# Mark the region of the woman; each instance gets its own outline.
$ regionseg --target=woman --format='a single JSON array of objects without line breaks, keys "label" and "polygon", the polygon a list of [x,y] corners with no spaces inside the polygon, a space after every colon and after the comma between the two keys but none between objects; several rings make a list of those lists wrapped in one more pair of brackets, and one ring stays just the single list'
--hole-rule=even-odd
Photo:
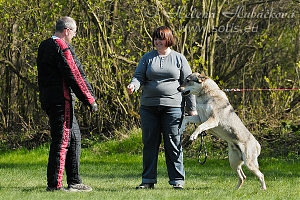
[{"label": "woman", "polygon": [[183,164],[182,140],[179,130],[183,115],[185,102],[186,102],[186,109],[189,115],[196,115],[195,100],[194,96],[188,96],[184,102],[183,97],[177,90],[179,86],[188,75],[192,73],[191,69],[185,57],[181,54],[169,48],[174,44],[174,40],[172,32],[169,27],[163,26],[155,29],[152,35],[152,44],[157,49],[143,55],[137,67],[133,77],[130,83],[126,88],[129,95],[143,86],[140,104],[140,113],[142,130],[143,150],[143,162],[142,183],[135,189],[152,189],[157,182],[157,166],[159,147],[163,136],[166,162],[170,184],[176,189],[183,189],[185,177],[184,165]]}]

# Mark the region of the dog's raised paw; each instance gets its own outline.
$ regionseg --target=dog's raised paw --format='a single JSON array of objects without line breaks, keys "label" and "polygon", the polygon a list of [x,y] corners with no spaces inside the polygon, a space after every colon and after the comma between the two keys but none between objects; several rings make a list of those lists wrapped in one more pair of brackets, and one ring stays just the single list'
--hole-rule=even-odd
[{"label": "dog's raised paw", "polygon": [[197,139],[197,135],[192,134],[190,137],[190,140],[193,141]]}]

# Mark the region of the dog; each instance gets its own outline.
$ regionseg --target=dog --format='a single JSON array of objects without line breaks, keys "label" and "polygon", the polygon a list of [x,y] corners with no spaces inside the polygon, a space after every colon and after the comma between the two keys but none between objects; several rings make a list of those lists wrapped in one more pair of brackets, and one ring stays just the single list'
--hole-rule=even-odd
[{"label": "dog", "polygon": [[184,116],[180,130],[180,134],[184,133],[187,123],[196,123],[200,124],[190,137],[190,140],[195,140],[200,133],[207,130],[210,133],[225,140],[228,144],[229,154],[229,160],[231,168],[235,171],[238,177],[238,183],[236,188],[240,189],[244,182],[246,177],[242,169],[242,165],[245,164],[248,168],[251,171],[258,177],[262,189],[266,191],[266,186],[264,176],[259,169],[259,165],[257,159],[261,151],[261,147],[259,143],[244,125],[241,120],[235,112],[226,95],[212,79],[202,73],[191,73],[177,89],[180,92],[184,95],[194,94],[196,98],[196,108],[199,115],[193,116]]}]

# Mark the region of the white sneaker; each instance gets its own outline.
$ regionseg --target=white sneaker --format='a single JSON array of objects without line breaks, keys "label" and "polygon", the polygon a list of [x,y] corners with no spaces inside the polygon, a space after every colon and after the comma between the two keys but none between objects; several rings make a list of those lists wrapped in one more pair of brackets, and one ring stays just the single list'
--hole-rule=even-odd
[{"label": "white sneaker", "polygon": [[89,186],[82,184],[72,184],[74,185],[69,185],[67,189],[68,191],[73,192],[87,192],[92,191],[92,188]]}]

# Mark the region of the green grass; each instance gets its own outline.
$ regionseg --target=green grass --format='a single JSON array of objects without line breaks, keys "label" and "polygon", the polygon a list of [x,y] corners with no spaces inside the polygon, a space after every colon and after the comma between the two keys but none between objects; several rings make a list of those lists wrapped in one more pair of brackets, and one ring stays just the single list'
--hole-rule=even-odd
[{"label": "green grass", "polygon": [[159,154],[158,175],[158,184],[156,184],[154,190],[135,190],[135,187],[140,184],[141,180],[142,163],[141,148],[141,138],[137,132],[125,139],[117,141],[111,141],[93,144],[88,148],[82,149],[81,168],[81,174],[84,183],[93,187],[93,191],[88,193],[46,192],[46,171],[48,152],[48,146],[43,146],[34,150],[19,150],[2,153],[0,157],[0,199],[20,199],[24,200],[29,199],[53,200],[57,199],[61,200],[68,199],[123,199],[133,200],[154,199],[182,199],[186,200],[193,199],[252,199],[256,200],[263,199],[286,199],[290,200],[295,199],[299,199],[300,189],[300,160],[296,158],[292,159],[276,158],[263,158],[259,159],[261,171],[265,174],[267,189],[266,191],[261,190],[258,179],[244,167],[244,171],[247,176],[246,182],[240,190],[236,190],[237,178],[229,166],[227,159],[208,158],[207,162],[203,165],[199,164],[196,157],[185,158],[186,180],[185,189],[180,191],[174,190],[168,183],[168,178],[163,153]]}]

